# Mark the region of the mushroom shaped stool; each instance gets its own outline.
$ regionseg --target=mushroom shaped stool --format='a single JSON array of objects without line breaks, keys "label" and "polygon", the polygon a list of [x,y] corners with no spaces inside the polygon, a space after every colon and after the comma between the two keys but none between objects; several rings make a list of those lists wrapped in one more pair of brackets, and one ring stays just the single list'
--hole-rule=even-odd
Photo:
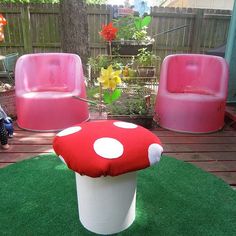
[{"label": "mushroom shaped stool", "polygon": [[103,120],[101,121],[93,121],[80,124],[66,129],[58,133],[54,139],[53,143],[53,147],[56,153],[69,168],[75,171],[79,213],[79,217],[82,224],[86,229],[98,234],[112,234],[117,233],[129,227],[133,222],[135,218],[136,194],[136,174],[137,170],[146,168],[158,162],[163,151],[159,138],[154,134],[148,130],[135,124],[131,123],[114,120]]}]

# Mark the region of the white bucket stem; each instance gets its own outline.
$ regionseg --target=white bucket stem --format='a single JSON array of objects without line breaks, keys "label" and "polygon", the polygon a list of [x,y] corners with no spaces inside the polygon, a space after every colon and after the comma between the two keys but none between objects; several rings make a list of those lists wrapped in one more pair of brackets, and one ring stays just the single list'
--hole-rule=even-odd
[{"label": "white bucket stem", "polygon": [[120,232],[129,227],[133,222],[135,218],[136,194],[136,172],[129,173],[114,177],[105,177],[93,178],[86,176],[82,176],[76,173],[76,181],[78,202],[79,216],[81,222],[84,227],[89,230],[95,233],[100,234],[112,234]]}]

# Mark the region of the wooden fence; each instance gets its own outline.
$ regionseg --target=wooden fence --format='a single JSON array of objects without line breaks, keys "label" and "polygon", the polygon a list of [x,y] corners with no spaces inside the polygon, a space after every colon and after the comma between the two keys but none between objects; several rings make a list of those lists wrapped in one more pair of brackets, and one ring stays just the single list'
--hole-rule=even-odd
[{"label": "wooden fence", "polygon": [[58,26],[59,18],[59,6],[55,4],[34,4],[30,5],[24,4],[0,4],[0,12],[3,13],[8,22],[5,28],[5,42],[0,44],[0,54],[6,54],[12,52],[18,52],[21,54],[36,52],[43,52],[60,51],[60,41],[59,24]]},{"label": "wooden fence", "polygon": [[[231,15],[231,11],[202,9],[170,8],[162,8],[154,7],[151,12],[152,22],[148,30],[151,36],[155,38],[154,52],[162,58],[169,54],[178,53],[189,52],[204,53],[209,49],[218,46],[226,41],[228,32]],[[20,54],[40,52],[48,52],[61,51],[60,42],[59,11],[59,4],[0,4],[0,13],[1,11],[9,22],[5,28],[5,41],[0,44],[0,54],[4,55],[11,52],[17,52]],[[101,25],[111,21],[113,14],[113,7],[109,5],[88,5],[88,12],[89,36],[91,52],[91,56],[106,53],[106,45],[98,33],[101,29]]]}]

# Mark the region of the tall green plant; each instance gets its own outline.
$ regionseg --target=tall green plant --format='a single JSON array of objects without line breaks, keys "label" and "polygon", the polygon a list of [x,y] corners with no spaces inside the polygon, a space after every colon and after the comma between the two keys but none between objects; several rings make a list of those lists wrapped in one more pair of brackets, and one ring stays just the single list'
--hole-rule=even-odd
[{"label": "tall green plant", "polygon": [[117,39],[131,40],[135,40],[144,44],[148,44],[152,43],[153,39],[149,36],[147,34],[147,29],[150,24],[152,19],[151,16],[139,17],[131,15],[125,17],[121,17],[113,20],[113,23],[116,28],[118,28],[117,37]]},{"label": "tall green plant", "polygon": [[136,59],[139,66],[150,66],[154,64],[155,64],[155,63],[157,59],[156,55],[151,52],[146,49],[148,48],[142,48],[138,50],[140,52],[137,55],[137,59]]},{"label": "tall green plant", "polygon": [[113,19],[113,24],[117,29],[118,27],[117,38],[119,39],[123,39],[127,40],[132,39],[132,37],[136,29],[135,26],[135,22],[134,24],[135,19],[134,16],[130,15],[129,16],[123,17],[121,17],[117,19]]},{"label": "tall green plant", "polygon": [[136,30],[138,30],[139,31],[144,29],[148,27],[151,22],[151,16],[145,16],[144,18],[140,17],[135,17],[134,22]]}]

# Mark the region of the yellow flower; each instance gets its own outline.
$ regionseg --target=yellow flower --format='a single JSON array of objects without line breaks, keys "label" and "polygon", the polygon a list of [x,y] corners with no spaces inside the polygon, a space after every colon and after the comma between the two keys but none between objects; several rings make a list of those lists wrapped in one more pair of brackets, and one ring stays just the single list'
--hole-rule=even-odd
[{"label": "yellow flower", "polygon": [[112,68],[112,65],[111,65],[106,69],[102,68],[101,70],[101,74],[98,80],[102,85],[103,89],[108,89],[115,90],[117,85],[121,83],[121,78],[118,76],[121,74],[121,70],[116,70],[115,72]]}]

